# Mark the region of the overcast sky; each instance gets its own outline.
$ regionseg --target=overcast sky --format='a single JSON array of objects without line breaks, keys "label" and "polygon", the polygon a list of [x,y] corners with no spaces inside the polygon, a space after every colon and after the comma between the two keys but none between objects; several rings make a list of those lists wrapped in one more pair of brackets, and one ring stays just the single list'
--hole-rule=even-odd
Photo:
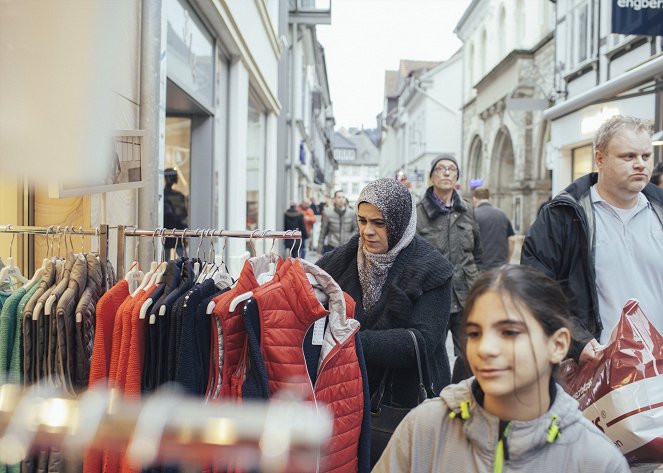
[{"label": "overcast sky", "polygon": [[448,59],[462,44],[452,31],[471,0],[332,0],[332,26],[321,25],[317,27],[318,40],[325,48],[327,71],[337,128],[342,127],[357,127],[372,128],[376,126],[376,115],[382,111],[384,88],[384,70],[397,70],[401,59],[440,61]]}]

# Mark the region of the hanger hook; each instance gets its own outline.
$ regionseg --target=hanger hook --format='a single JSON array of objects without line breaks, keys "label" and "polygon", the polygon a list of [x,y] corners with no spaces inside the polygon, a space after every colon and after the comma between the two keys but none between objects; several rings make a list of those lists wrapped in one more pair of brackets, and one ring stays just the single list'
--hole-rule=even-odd
[{"label": "hanger hook", "polygon": [[163,262],[167,261],[165,259],[166,254],[165,251],[165,244],[166,238],[165,234],[166,230],[165,228],[162,228],[160,233],[161,249],[161,261]]},{"label": "hanger hook", "polygon": [[253,252],[253,255],[251,256],[256,256],[257,254],[254,242],[253,241],[254,235],[260,230],[253,230],[250,236],[250,240],[249,243],[251,248]]},{"label": "hanger hook", "polygon": [[[49,231],[51,231],[52,230],[54,226],[53,225],[49,225],[46,232],[46,243],[47,249],[46,254],[46,258],[49,258],[51,254],[53,248],[51,247],[53,246],[51,240],[50,241],[48,237],[49,235]],[[54,234],[52,234],[50,238],[54,239]]]},{"label": "hanger hook", "polygon": [[81,240],[81,252],[84,256],[85,252],[85,242],[84,238],[85,234],[81,225],[79,228]]},{"label": "hanger hook", "polygon": [[186,259],[188,257],[187,246],[185,242],[185,238],[188,228],[185,227],[183,231],[182,229],[181,239],[181,243],[183,248],[183,255]]},{"label": "hanger hook", "polygon": [[152,238],[153,248],[153,261],[156,262],[157,262],[156,246],[156,237],[158,230],[159,232],[159,227],[157,227],[153,232]]},{"label": "hanger hook", "polygon": [[[196,259],[200,260],[199,255],[200,250],[202,243],[202,230],[197,228],[194,232],[194,238],[198,238],[198,244],[196,250]],[[199,237],[199,232],[201,232],[200,236]]]},{"label": "hanger hook", "polygon": [[[15,235],[16,234],[12,232],[12,236],[10,244],[9,255],[10,259],[12,256],[12,252]],[[10,223],[8,226],[7,224],[7,228],[11,233],[11,229],[12,225]]]}]

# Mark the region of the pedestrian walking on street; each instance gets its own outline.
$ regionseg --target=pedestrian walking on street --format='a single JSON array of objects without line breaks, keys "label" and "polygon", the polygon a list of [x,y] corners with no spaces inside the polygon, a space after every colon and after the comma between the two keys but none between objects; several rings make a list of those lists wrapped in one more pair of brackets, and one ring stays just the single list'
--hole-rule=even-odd
[{"label": "pedestrian walking on street", "polygon": [[594,159],[599,173],[591,173],[576,180],[543,208],[526,235],[520,263],[533,267],[559,282],[572,307],[573,342],[570,354],[581,363],[594,358],[599,347],[607,342],[621,315],[624,304],[631,298],[637,298],[643,311],[658,330],[663,334],[663,292],[663,272],[661,268],[663,253],[663,190],[649,182],[653,165],[652,129],[649,121],[627,116],[614,116],[603,123],[594,135]]},{"label": "pedestrian walking on street", "polygon": [[295,255],[299,252],[301,247],[301,257],[305,258],[305,249],[302,245],[302,243],[308,236],[304,220],[304,216],[297,208],[297,203],[291,200],[290,207],[284,212],[284,230],[299,230],[301,233],[301,240],[287,239],[284,240],[285,249],[288,254],[292,251]]},{"label": "pedestrian walking on street", "polygon": [[299,211],[303,214],[304,219],[304,223],[306,230],[307,236],[305,240],[303,240],[303,244],[301,257],[305,259],[306,252],[310,245],[310,240],[313,233],[313,227],[317,220],[317,218],[312,208],[309,200],[303,199],[299,207]]},{"label": "pedestrian walking on street", "polygon": [[[417,405],[420,391],[416,352],[412,337],[414,333],[422,356],[428,362],[422,362],[427,386],[432,384],[433,392],[437,393],[450,382],[449,364],[443,339],[449,316],[452,269],[451,264],[424,239],[416,234],[416,213],[414,201],[406,188],[393,179],[379,179],[367,185],[360,193],[357,203],[359,234],[352,237],[348,243],[323,256],[316,264],[330,274],[343,290],[356,301],[355,317],[361,324],[360,339],[366,361],[370,395],[376,393],[386,373],[390,375],[389,389],[384,394],[390,405],[408,408]],[[381,452],[372,445],[371,459],[377,460]]]},{"label": "pedestrian walking on street", "polygon": [[502,210],[493,206],[490,201],[490,191],[486,186],[474,189],[472,196],[473,205],[475,209],[475,216],[480,232],[480,237],[482,246],[483,264],[484,270],[489,270],[510,262],[515,244],[514,230],[509,219]]},{"label": "pedestrian walking on street", "polygon": [[346,243],[357,231],[357,222],[355,212],[347,204],[347,200],[343,191],[338,190],[334,193],[333,208],[325,208],[322,214],[321,227],[318,244],[318,254],[324,254]]},{"label": "pedestrian walking on street", "polygon": [[472,376],[463,357],[460,342],[460,319],[467,295],[482,266],[482,250],[479,231],[471,204],[462,198],[455,189],[461,171],[456,160],[451,154],[441,154],[432,160],[429,176],[433,184],[426,191],[424,196],[417,206],[417,233],[430,242],[453,265],[454,271],[451,298],[450,330],[452,334],[455,353],[457,357],[453,371],[452,382],[457,382]]},{"label": "pedestrian walking on street", "polygon": [[462,324],[466,357],[476,377],[445,387],[439,398],[428,400],[407,415],[397,428],[373,472],[378,473],[414,472],[423,473],[444,472],[575,473],[596,472],[629,473],[628,464],[618,448],[582,414],[576,401],[554,382],[553,372],[566,356],[570,345],[569,306],[558,284],[544,275],[524,266],[508,265],[481,275],[474,285],[467,299]]}]

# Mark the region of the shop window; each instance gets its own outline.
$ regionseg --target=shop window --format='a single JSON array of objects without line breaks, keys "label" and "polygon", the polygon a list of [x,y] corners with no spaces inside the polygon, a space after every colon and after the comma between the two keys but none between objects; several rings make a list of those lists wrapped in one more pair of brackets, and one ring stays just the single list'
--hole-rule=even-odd
[{"label": "shop window", "polygon": [[[185,228],[190,226],[190,208],[189,203],[190,199],[191,153],[191,138],[192,120],[187,117],[166,117],[165,138],[164,187],[164,228]],[[174,242],[167,241],[167,250],[174,246]]]},{"label": "shop window", "polygon": [[577,148],[572,151],[572,181],[573,181],[591,172],[596,171],[596,166],[593,159],[592,145],[589,145]]},{"label": "shop window", "polygon": [[264,186],[265,134],[266,131],[264,114],[255,98],[252,95],[249,100],[249,105],[247,139],[247,182],[246,213],[246,230],[254,230],[260,227],[261,217],[260,213],[265,211],[261,207],[261,196]]}]

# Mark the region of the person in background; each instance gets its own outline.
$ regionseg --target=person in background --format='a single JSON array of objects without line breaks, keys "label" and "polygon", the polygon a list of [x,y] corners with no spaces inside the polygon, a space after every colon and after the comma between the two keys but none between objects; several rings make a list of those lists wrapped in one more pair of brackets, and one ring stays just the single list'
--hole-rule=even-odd
[{"label": "person in background", "polygon": [[[431,243],[454,266],[450,323],[455,353],[457,357],[453,371],[452,382],[457,382],[472,376],[463,358],[460,342],[460,318],[468,292],[482,267],[482,250],[479,231],[471,204],[462,198],[455,189],[460,172],[456,159],[451,154],[441,154],[432,160],[429,176],[432,183],[417,206],[417,233]],[[448,331],[444,337],[445,341]]]},{"label": "person in background", "polygon": [[[425,240],[416,234],[416,213],[414,201],[406,188],[393,179],[385,178],[370,182],[361,192],[357,201],[357,218],[359,225],[359,234],[352,237],[350,241],[323,256],[316,264],[332,276],[339,286],[356,301],[355,317],[361,324],[359,335],[366,362],[370,396],[376,392],[386,370],[392,369],[391,395],[393,404],[402,407],[413,407],[417,405],[419,389],[419,379],[414,344],[408,329],[414,333],[423,356],[428,360],[428,373],[435,393],[439,392],[450,380],[449,364],[443,339],[449,315],[452,269],[451,264]],[[381,452],[371,451],[371,458],[376,460]]]},{"label": "person in background", "polygon": [[313,212],[316,217],[316,220],[313,225],[312,232],[310,233],[309,244],[309,251],[316,252],[318,246],[318,242],[320,231],[321,222],[319,217],[323,208],[322,203],[318,204],[311,198],[311,208]]},{"label": "person in background", "polygon": [[663,162],[660,162],[654,167],[650,181],[653,184],[658,187],[663,189]]},{"label": "person in background", "polygon": [[333,204],[333,208],[327,208],[322,212],[321,227],[318,244],[318,254],[324,254],[346,243],[357,231],[357,223],[355,211],[348,207],[345,195],[342,190],[338,190],[334,193]]},{"label": "person in background", "polygon": [[649,182],[653,165],[653,148],[651,140],[651,123],[638,118],[618,115],[610,118],[601,125],[594,135],[594,160],[599,173],[590,173],[576,180],[544,207],[526,235],[521,256],[521,264],[530,266],[559,282],[572,307],[571,315],[573,342],[570,355],[581,363],[595,358],[599,346],[607,342],[621,315],[624,304],[631,298],[638,298],[643,311],[658,330],[663,333],[662,297],[663,275],[660,265],[663,253],[663,190]]},{"label": "person in background", "polygon": [[[173,188],[174,185],[178,183],[178,176],[177,171],[173,168],[166,168],[164,171],[165,184],[164,191],[164,227],[167,229],[184,229],[188,227],[188,211],[187,200],[183,193]],[[183,253],[182,239],[176,238],[167,238],[165,245],[168,255],[171,249],[176,248],[176,252],[180,257]]]},{"label": "person in background", "polygon": [[304,224],[306,228],[307,238],[303,242],[301,257],[305,258],[306,254],[306,250],[309,248],[310,238],[312,236],[313,226],[317,220],[313,210],[312,210],[310,201],[306,199],[303,199],[299,207],[299,211],[303,214]]},{"label": "person in background", "polygon": [[548,472],[582,473],[589,472],[629,473],[628,463],[617,447],[582,414],[576,401],[554,382],[554,371],[566,356],[570,343],[570,332],[568,327],[569,307],[558,283],[526,266],[508,265],[482,274],[472,288],[467,299],[462,324],[465,354],[475,377],[443,389],[439,398],[427,400],[407,415],[397,428],[375,468],[373,473],[402,472],[510,472],[515,473]]},{"label": "person in background", "polygon": [[303,259],[305,256],[305,247],[302,246],[302,242],[308,238],[308,236],[304,219],[304,215],[298,210],[296,201],[291,201],[289,207],[284,214],[284,230],[299,230],[301,233],[301,240],[289,239],[284,239],[284,244],[286,251],[286,256],[288,256],[291,252],[296,255],[301,251],[300,255]]},{"label": "person in background", "polygon": [[483,254],[483,262],[484,270],[492,269],[510,262],[515,244],[514,230],[509,219],[502,210],[493,206],[490,201],[490,191],[486,186],[474,189],[472,196],[473,205],[475,209],[475,218],[479,227]]}]

